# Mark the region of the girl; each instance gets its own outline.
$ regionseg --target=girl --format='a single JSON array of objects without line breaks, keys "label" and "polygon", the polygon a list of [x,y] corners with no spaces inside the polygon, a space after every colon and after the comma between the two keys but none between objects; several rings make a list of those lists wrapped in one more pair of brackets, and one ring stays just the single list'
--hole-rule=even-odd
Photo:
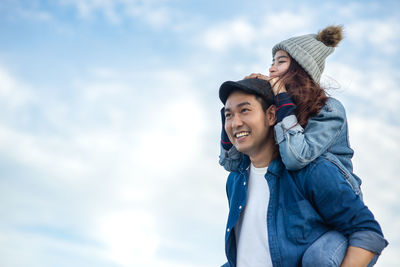
[{"label": "girl", "polygon": [[[270,77],[260,74],[252,74],[244,78],[256,78],[269,80],[275,96],[275,102],[277,109],[277,123],[274,129],[282,160],[288,170],[297,170],[302,168],[319,156],[323,156],[338,166],[357,195],[362,197],[360,188],[361,180],[353,172],[351,159],[353,155],[353,151],[350,147],[348,139],[347,121],[344,107],[339,101],[326,95],[325,91],[319,84],[321,75],[323,71],[326,57],[331,54],[342,39],[342,26],[329,26],[316,35],[312,34],[295,37],[285,40],[275,45],[272,50],[273,62],[269,70]],[[236,171],[240,164],[242,154],[235,149],[230,142],[222,126],[220,163],[227,171]],[[223,125],[225,119],[223,111],[221,113]]]}]

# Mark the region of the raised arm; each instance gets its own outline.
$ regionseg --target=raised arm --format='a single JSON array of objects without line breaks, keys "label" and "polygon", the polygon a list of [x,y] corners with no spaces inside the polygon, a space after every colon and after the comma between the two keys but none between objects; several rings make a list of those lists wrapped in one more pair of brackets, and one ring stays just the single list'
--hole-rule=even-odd
[{"label": "raised arm", "polygon": [[326,104],[316,116],[310,118],[307,125],[304,129],[299,125],[296,117],[294,114],[293,102],[288,93],[281,93],[276,96],[276,103],[278,110],[277,112],[278,122],[275,126],[275,132],[276,140],[279,145],[280,154],[285,165],[289,170],[297,170],[304,167],[324,153],[336,142],[339,136],[345,128],[347,122],[346,118],[345,109],[339,101],[333,98],[329,98]]},{"label": "raised arm", "polygon": [[229,139],[224,127],[225,123],[225,112],[223,107],[220,112],[222,125],[221,133],[220,150],[219,160],[219,164],[224,167],[224,169],[230,172],[234,171],[238,171],[241,161],[242,153],[236,150],[236,149],[232,144]]}]

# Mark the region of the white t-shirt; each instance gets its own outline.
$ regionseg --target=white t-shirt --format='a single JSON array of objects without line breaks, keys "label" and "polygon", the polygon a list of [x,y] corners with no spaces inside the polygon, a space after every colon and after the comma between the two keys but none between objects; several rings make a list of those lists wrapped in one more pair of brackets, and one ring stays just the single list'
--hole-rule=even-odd
[{"label": "white t-shirt", "polygon": [[234,229],[235,229],[237,252],[237,267],[261,267],[272,266],[272,263],[270,255],[268,239],[267,218],[266,219],[270,194],[268,184],[265,175],[267,171],[267,167],[263,168],[255,168],[253,164],[251,164],[247,191],[247,200],[243,211],[242,211],[238,222]]}]

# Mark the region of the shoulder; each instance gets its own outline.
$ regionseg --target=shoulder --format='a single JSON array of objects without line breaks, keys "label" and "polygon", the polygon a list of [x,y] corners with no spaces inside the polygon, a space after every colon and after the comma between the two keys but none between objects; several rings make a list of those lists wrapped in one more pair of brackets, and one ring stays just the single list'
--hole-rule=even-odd
[{"label": "shoulder", "polygon": [[334,112],[341,113],[345,114],[345,109],[343,105],[340,101],[335,98],[331,97],[329,97],[323,109],[324,110],[327,112]]},{"label": "shoulder", "polygon": [[341,102],[335,98],[329,97],[323,108],[320,111],[315,117],[311,118],[318,121],[323,120],[321,121],[330,120],[336,120],[342,122],[342,123],[346,121],[346,114],[345,109]]},{"label": "shoulder", "polygon": [[332,162],[326,158],[324,157],[319,157],[313,161],[310,165],[309,168],[311,169],[308,171],[313,172],[325,169],[337,169],[337,166]]},{"label": "shoulder", "polygon": [[304,183],[308,185],[311,189],[312,187],[319,188],[324,187],[328,189],[336,188],[341,184],[346,183],[346,179],[340,169],[334,163],[323,157],[319,157],[302,169],[299,174],[302,178]]}]

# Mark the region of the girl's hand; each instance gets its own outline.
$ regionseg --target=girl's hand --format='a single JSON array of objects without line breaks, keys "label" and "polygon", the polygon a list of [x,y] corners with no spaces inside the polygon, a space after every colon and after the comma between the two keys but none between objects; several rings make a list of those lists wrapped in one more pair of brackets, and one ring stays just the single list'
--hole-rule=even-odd
[{"label": "girl's hand", "polygon": [[271,77],[258,73],[252,73],[244,78],[244,79],[248,79],[255,78],[265,80],[269,82],[273,91],[274,95],[276,95],[280,93],[287,92],[286,88],[282,81],[278,78],[280,77]]},{"label": "girl's hand", "polygon": [[270,82],[274,95],[278,95],[276,94],[287,92],[285,85],[279,77],[268,77],[269,79],[268,81]]},{"label": "girl's hand", "polygon": [[269,81],[269,77],[265,75],[258,73],[253,73],[245,77],[244,78],[244,79],[248,79],[255,78],[264,80]]}]

